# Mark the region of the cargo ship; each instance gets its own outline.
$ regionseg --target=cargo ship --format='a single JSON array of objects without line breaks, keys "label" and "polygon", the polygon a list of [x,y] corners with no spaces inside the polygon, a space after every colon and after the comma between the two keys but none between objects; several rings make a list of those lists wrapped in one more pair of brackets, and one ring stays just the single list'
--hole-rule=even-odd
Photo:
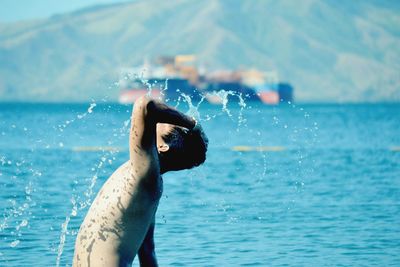
[{"label": "cargo ship", "polygon": [[[283,102],[293,102],[293,88],[289,83],[280,83],[276,72],[262,72],[256,69],[246,70],[222,70],[211,72],[199,71],[195,63],[196,57],[192,55],[180,55],[173,57],[159,57],[154,64],[150,65],[147,61],[140,67],[126,69],[122,69],[119,82],[120,90],[119,102],[125,104],[132,103],[141,96],[147,94],[171,104],[180,100],[183,94],[190,96],[193,101],[199,101],[203,98],[211,104],[221,104],[224,99],[220,92],[224,92],[228,98],[232,98],[238,100],[238,96],[247,101],[257,101],[269,105],[276,105]],[[140,76],[136,75],[140,72]]]},{"label": "cargo ship", "polygon": [[205,82],[203,86],[202,91],[205,95],[205,99],[212,104],[222,104],[222,101],[226,98],[220,93],[222,89],[229,101],[233,100],[234,101],[239,99],[239,97],[246,100],[255,101],[259,101],[258,97],[255,93],[254,89],[247,85],[243,83],[242,78],[242,74],[240,71],[221,70],[212,72],[206,74],[204,78]]},{"label": "cargo ship", "polygon": [[164,100],[164,97],[160,88],[156,87],[149,90],[147,84],[151,84],[153,82],[154,84],[154,81],[150,80],[145,83],[143,80],[139,79],[135,79],[132,81],[127,81],[121,84],[120,85],[120,89],[119,102],[123,104],[129,104],[133,103],[140,97],[147,94],[154,98],[161,99],[159,100]]},{"label": "cargo ship", "polygon": [[156,64],[150,64],[145,60],[144,64],[138,67],[121,69],[120,74],[120,78],[118,83],[120,88],[119,102],[125,104],[132,103],[141,96],[147,94],[164,101],[171,102],[177,101],[181,96],[181,94],[190,95],[193,100],[197,100],[201,99],[201,96],[195,85],[198,79],[198,72],[196,67],[190,64],[195,60],[195,57],[191,55],[179,55],[181,56],[169,57],[160,57],[157,59]]},{"label": "cargo ship", "polygon": [[259,98],[262,103],[269,105],[276,105],[280,103],[287,103],[293,101],[293,87],[288,83],[283,83],[279,81],[279,77],[277,71],[266,72],[262,72],[254,69],[242,73],[242,77],[243,83],[247,85],[253,89]]}]

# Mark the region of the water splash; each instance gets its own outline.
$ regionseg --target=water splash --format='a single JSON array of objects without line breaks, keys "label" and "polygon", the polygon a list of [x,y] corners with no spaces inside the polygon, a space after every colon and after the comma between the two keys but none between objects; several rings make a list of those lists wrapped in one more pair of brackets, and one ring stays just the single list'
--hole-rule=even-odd
[{"label": "water splash", "polygon": [[10,247],[14,248],[14,247],[18,246],[18,245],[20,242],[20,240],[16,240],[10,243]]},{"label": "water splash", "polygon": [[60,262],[64,247],[66,238],[66,234],[69,222],[70,222],[71,216],[69,215],[70,216],[66,216],[65,220],[62,224],[61,227],[61,231],[59,244],[57,254],[56,263],[56,267],[58,267],[60,266]]},{"label": "water splash", "polygon": [[[11,195],[8,190],[3,192],[9,195],[10,198],[3,202],[4,208],[1,221],[0,222],[0,232],[7,231],[4,235],[0,234],[5,242],[9,242],[9,239],[15,239],[8,244],[12,248],[17,247],[21,242],[21,237],[25,229],[29,227],[29,220],[32,216],[31,208],[36,207],[36,202],[32,198],[32,193],[36,191],[34,187],[35,179],[41,175],[41,172],[33,168],[33,164],[26,161],[23,157],[19,159],[11,159],[4,156],[0,156],[0,165],[14,168],[13,175],[4,183],[10,185],[10,188],[19,188],[18,192],[14,191]],[[24,180],[19,177],[30,173],[31,178],[26,185]]]},{"label": "water splash", "polygon": [[91,103],[87,111],[88,114],[89,112],[89,114],[93,112],[94,107],[96,107],[96,103],[92,102],[94,103]]},{"label": "water splash", "polygon": [[[187,114],[194,117],[200,121],[209,121],[215,118],[219,115],[201,114],[200,109],[206,99],[213,98],[221,105],[220,115],[224,113],[229,119],[238,123],[237,130],[242,129],[247,129],[246,118],[244,112],[248,107],[246,101],[246,97],[239,93],[223,90],[204,93],[199,101],[195,104],[190,96],[181,92],[178,89],[179,96],[176,102],[176,108],[183,102],[187,104]],[[56,266],[59,266],[65,243],[68,232],[68,225],[72,217],[76,217],[79,212],[87,207],[91,204],[94,193],[93,191],[99,175],[106,162],[111,160],[114,156],[113,151],[108,151],[103,153],[95,167],[93,168],[95,172],[91,178],[87,187],[83,195],[84,199],[72,197],[72,208],[69,214],[65,219],[61,227],[60,237],[57,254]],[[257,174],[258,178],[255,182],[261,183],[268,174],[268,153],[262,152],[261,155],[262,160],[261,173]],[[231,97],[237,100],[237,104],[239,108],[239,113],[236,119],[233,113],[229,108],[229,102]],[[114,131],[116,136],[126,134],[129,128],[130,119],[124,121],[122,126],[118,131]],[[277,114],[271,120],[274,125],[288,129],[289,125],[281,120]],[[141,76],[134,76],[135,80],[139,78],[144,85],[148,88],[148,93],[150,96],[154,85],[145,79]],[[86,112],[77,116],[78,118],[82,118],[91,113],[96,106],[93,102]],[[229,216],[227,221],[230,223],[237,222],[239,217]],[[258,134],[258,145],[262,147],[262,134]],[[168,88],[168,84],[165,80],[165,86],[160,88],[164,93]],[[294,129],[293,134],[296,135],[300,130]],[[308,118],[309,114],[304,111],[304,117]],[[65,125],[71,124],[74,120],[69,120]],[[291,139],[296,142],[296,136]],[[227,214],[227,209],[221,211]],[[297,183],[302,186],[304,182]],[[77,233],[71,232],[72,236]],[[162,93],[163,97],[166,94]],[[298,156],[303,158],[303,155]]]},{"label": "water splash", "polygon": [[186,114],[194,118],[198,121],[201,121],[201,118],[199,110],[200,105],[202,104],[205,98],[205,96],[203,96],[196,106],[194,105],[192,100],[190,96],[183,93],[181,95],[188,106],[188,112],[187,110]]},{"label": "water splash", "polygon": [[[224,114],[225,112],[231,120],[236,120],[234,119],[232,114],[228,107],[229,99],[230,96],[235,97],[237,98],[237,102],[239,106],[239,113],[237,119],[238,125],[237,130],[244,124],[246,123],[246,119],[244,118],[243,113],[247,105],[245,101],[245,97],[241,94],[243,93],[236,92],[229,90],[228,91],[224,90],[221,90],[217,91],[208,92],[203,96],[202,100],[203,102],[204,98],[208,100],[212,103],[216,103],[221,104],[222,108],[221,110]],[[216,117],[212,117],[208,116],[207,121]],[[198,108],[199,104],[197,107]]]},{"label": "water splash", "polygon": [[[98,105],[94,102],[92,102],[86,112],[77,115],[77,119],[82,119],[93,112],[93,109]],[[70,120],[72,121],[67,121],[69,122],[65,124],[67,125],[74,121],[75,120]]]},{"label": "water splash", "polygon": [[[64,249],[67,233],[74,235],[78,234],[75,232],[68,232],[68,226],[71,220],[71,217],[76,217],[80,211],[90,206],[92,202],[94,194],[93,190],[96,184],[101,171],[107,161],[110,165],[112,163],[112,159],[115,159],[114,155],[120,151],[116,150],[108,150],[103,152],[97,164],[91,169],[96,172],[91,176],[88,186],[83,194],[84,198],[82,200],[80,196],[72,196],[71,199],[72,207],[61,226],[59,242],[57,251],[56,266],[59,266]],[[130,121],[129,119],[125,121],[124,120],[122,128],[121,126],[118,131],[120,135],[124,135],[128,130],[130,125]],[[94,102],[88,109],[88,113],[92,113],[92,109],[97,105]],[[108,143],[111,144],[110,140]]]},{"label": "water splash", "polygon": [[219,102],[222,106],[222,111],[226,113],[231,119],[232,117],[232,115],[230,111],[227,106],[228,104],[228,97],[230,96],[234,96],[236,95],[235,92],[231,91],[219,90],[220,91],[215,91],[206,93],[206,97],[212,101],[214,101],[217,103]]},{"label": "water splash", "polygon": [[239,100],[239,107],[240,107],[238,119],[238,130],[240,126],[246,123],[246,119],[243,116],[243,112],[244,110],[247,106],[243,97],[241,93],[237,95],[237,96]]},{"label": "water splash", "polygon": [[[79,114],[76,115],[76,118],[74,118],[67,120],[62,124],[60,124],[56,127],[52,127],[56,129],[57,129],[61,132],[65,131],[64,130],[78,119],[78,120],[82,120],[84,118],[89,114],[93,113],[94,108],[98,105],[93,101],[89,106],[86,112]],[[58,146],[63,147],[63,143],[61,141]]]}]

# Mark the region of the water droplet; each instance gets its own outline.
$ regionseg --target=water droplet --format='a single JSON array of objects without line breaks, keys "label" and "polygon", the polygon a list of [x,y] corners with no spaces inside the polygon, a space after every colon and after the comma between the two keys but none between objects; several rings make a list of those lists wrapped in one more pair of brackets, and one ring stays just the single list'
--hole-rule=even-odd
[{"label": "water droplet", "polygon": [[10,243],[10,247],[15,247],[21,242],[18,240],[16,240]]},{"label": "water droplet", "polygon": [[74,207],[71,212],[71,216],[75,217],[77,215],[77,211],[75,207]]},{"label": "water droplet", "polygon": [[91,103],[90,106],[87,111],[88,113],[92,113],[94,108],[95,106],[96,108],[96,103]]}]

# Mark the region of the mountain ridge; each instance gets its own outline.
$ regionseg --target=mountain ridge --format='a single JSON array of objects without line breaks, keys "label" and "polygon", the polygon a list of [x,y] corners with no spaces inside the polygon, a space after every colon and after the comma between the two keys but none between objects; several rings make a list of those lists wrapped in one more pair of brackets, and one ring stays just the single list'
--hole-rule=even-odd
[{"label": "mountain ridge", "polygon": [[145,58],[154,58],[161,55],[196,54],[203,65],[214,68],[254,68],[279,71],[281,80],[291,82],[295,88],[295,97],[300,101],[365,102],[400,101],[400,50],[400,7],[388,1],[369,1],[347,2],[308,0],[299,5],[291,1],[211,1],[175,0],[166,2],[150,0],[91,7],[39,20],[0,24],[0,101],[82,101],[105,98],[116,101],[119,91],[116,84],[119,68],[141,64]]}]

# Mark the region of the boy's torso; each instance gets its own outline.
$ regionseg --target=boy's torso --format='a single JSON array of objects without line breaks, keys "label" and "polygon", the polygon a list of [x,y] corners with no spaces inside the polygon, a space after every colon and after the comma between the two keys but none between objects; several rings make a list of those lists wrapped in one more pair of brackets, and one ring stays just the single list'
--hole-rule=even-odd
[{"label": "boy's torso", "polygon": [[150,185],[143,181],[143,176],[134,171],[129,161],[118,168],[105,183],[95,199],[81,227],[76,240],[74,260],[74,266],[119,266],[131,263],[141,245],[149,226],[154,219],[154,217],[162,190],[162,180],[161,176],[153,178],[158,182]]}]

